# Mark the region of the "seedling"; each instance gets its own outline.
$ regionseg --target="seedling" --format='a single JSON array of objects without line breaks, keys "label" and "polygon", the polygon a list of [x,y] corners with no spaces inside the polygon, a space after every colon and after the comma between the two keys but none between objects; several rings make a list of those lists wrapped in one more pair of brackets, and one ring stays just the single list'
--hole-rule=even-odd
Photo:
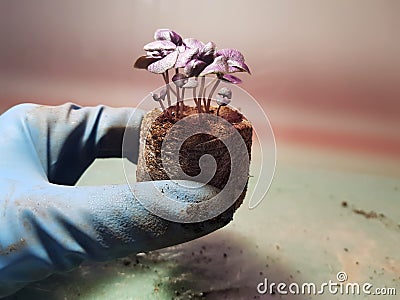
[{"label": "seedling", "polygon": [[219,90],[217,94],[217,98],[216,101],[218,105],[217,114],[218,117],[221,106],[225,106],[229,104],[231,101],[232,95],[232,91],[229,89],[225,87]]},{"label": "seedling", "polygon": [[[205,44],[197,39],[189,38],[183,39],[180,35],[173,31],[168,29],[158,29],[154,35],[154,41],[145,45],[144,48],[146,55],[139,57],[134,64],[134,68],[145,69],[156,74],[161,74],[166,85],[165,92],[162,97],[157,95],[152,95],[154,100],[160,103],[160,105],[165,115],[172,116],[173,105],[171,98],[171,92],[176,97],[175,104],[175,111],[176,117],[183,115],[185,108],[183,101],[187,89],[192,89],[193,99],[198,112],[199,113],[205,112],[210,114],[210,107],[212,98],[221,80],[235,85],[241,83],[241,79],[231,74],[238,72],[246,72],[250,74],[250,71],[241,52],[235,49],[225,49],[217,50],[215,42],[209,42]],[[232,96],[232,91],[229,97],[225,94],[219,94],[223,89],[218,92],[218,105],[217,116],[221,107],[230,103]],[[205,85],[205,77],[213,76],[216,79],[212,81],[207,85]],[[175,70],[174,76],[170,79],[170,70]],[[212,86],[208,96],[206,96],[208,87]],[[174,84],[175,88],[169,84],[171,79]],[[167,109],[163,102],[167,98]]]}]

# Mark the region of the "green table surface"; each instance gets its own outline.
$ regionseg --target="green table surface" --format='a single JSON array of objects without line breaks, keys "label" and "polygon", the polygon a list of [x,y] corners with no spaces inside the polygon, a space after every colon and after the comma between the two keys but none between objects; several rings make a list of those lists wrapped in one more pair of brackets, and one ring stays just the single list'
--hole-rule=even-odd
[{"label": "green table surface", "polygon": [[[400,193],[399,161],[379,157],[283,144],[278,146],[278,156],[276,174],[268,195],[256,209],[250,210],[245,202],[240,208],[231,223],[224,228],[205,237],[180,245],[148,253],[143,253],[103,263],[87,262],[77,269],[65,274],[56,274],[42,281],[28,286],[14,295],[9,299],[281,299],[365,299],[373,296],[333,295],[326,293],[322,295],[260,295],[257,291],[257,285],[266,278],[271,282],[299,283],[312,282],[318,285],[329,280],[336,281],[337,272],[347,272],[348,282],[361,283],[370,282],[374,287],[394,287],[400,295],[400,211],[399,207]],[[97,160],[80,180],[79,185],[111,183],[125,183],[121,160],[117,159]],[[398,296],[376,296],[376,299],[397,299]],[[255,165],[259,159],[257,156],[252,158]],[[254,183],[253,179],[250,183],[250,190]]]}]

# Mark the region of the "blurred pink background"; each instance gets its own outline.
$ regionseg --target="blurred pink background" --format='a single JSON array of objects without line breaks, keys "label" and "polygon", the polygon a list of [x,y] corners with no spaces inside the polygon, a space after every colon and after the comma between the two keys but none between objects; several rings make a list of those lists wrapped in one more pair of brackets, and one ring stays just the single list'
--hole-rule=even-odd
[{"label": "blurred pink background", "polygon": [[171,28],[186,37],[195,37],[204,41],[215,41],[220,48],[235,47],[244,53],[253,75],[242,75],[243,87],[259,101],[269,116],[276,135],[279,150],[280,144],[294,143],[389,157],[400,159],[400,2],[396,1],[253,1],[159,1],[155,0],[83,1],[65,1],[38,0],[34,1],[0,1],[0,112],[18,103],[31,102],[55,105],[70,101],[83,105],[135,106],[150,91],[162,84],[161,77],[139,70],[132,70],[133,61],[143,53],[142,46],[151,40],[156,28]]}]

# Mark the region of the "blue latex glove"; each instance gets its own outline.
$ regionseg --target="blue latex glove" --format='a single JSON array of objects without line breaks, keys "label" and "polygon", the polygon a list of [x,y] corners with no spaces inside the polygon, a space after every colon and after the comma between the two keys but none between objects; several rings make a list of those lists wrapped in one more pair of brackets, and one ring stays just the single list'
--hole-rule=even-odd
[{"label": "blue latex glove", "polygon": [[[55,272],[67,271],[77,266],[85,259],[101,261],[124,256],[128,254],[156,249],[184,242],[207,234],[227,224],[232,218],[233,210],[228,210],[217,218],[199,223],[181,224],[165,220],[150,213],[135,198],[127,185],[117,185],[86,187],[73,186],[85,170],[98,157],[121,157],[121,147],[124,131],[128,130],[137,137],[137,145],[132,145],[132,153],[133,160],[137,159],[137,153],[141,120],[144,113],[137,111],[136,115],[137,119],[130,128],[124,128],[133,112],[131,108],[111,108],[103,106],[82,108],[72,104],[53,107],[30,104],[22,104],[12,108],[0,116],[0,198],[0,297],[11,294],[28,283],[42,279]],[[140,194],[152,199],[156,196],[146,192],[149,184],[169,185],[163,190],[167,193],[173,193],[178,200],[196,199],[214,196],[219,191],[209,186],[192,189],[182,187],[168,181],[138,183],[133,188],[139,190]]]}]

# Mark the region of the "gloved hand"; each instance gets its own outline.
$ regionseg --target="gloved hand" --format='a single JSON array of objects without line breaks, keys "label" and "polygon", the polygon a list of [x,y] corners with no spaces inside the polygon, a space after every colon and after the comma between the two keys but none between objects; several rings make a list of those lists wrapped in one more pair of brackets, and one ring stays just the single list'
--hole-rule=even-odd
[{"label": "gloved hand", "polygon": [[[0,116],[0,217],[0,297],[13,293],[28,283],[42,279],[55,272],[67,271],[77,266],[85,259],[101,261],[124,256],[128,254],[157,249],[187,241],[207,234],[227,224],[232,218],[233,211],[228,210],[218,217],[201,223],[180,224],[157,217],[144,208],[134,196],[127,185],[117,185],[86,187],[73,186],[85,170],[96,158],[121,157],[123,135],[125,130],[136,137],[137,145],[132,145],[133,159],[137,158],[140,126],[143,112],[136,111],[135,115],[137,119],[130,128],[124,128],[133,112],[131,108],[111,108],[103,106],[82,108],[72,104],[53,107],[30,104],[22,104],[12,108]],[[140,194],[152,199],[156,196],[146,192],[150,183],[169,187],[162,189],[167,193],[172,193],[177,200],[197,199],[211,197],[219,192],[214,188],[209,186],[193,189],[180,186],[168,181],[136,183],[133,188],[141,192]]]}]

